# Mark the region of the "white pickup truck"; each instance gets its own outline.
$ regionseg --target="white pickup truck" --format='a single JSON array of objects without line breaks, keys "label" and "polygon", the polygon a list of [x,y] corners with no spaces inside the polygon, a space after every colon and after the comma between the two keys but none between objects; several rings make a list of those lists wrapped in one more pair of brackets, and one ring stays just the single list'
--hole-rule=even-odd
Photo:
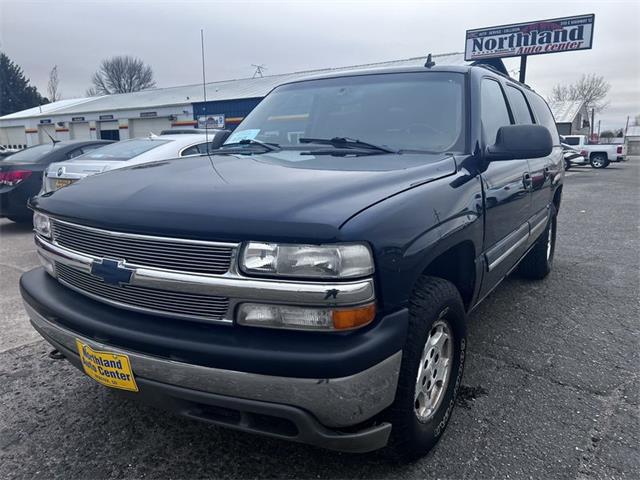
[{"label": "white pickup truck", "polygon": [[589,144],[587,135],[569,135],[564,137],[563,143],[570,145],[581,153],[590,163],[593,168],[606,168],[610,162],[625,161],[625,147],[621,144]]}]

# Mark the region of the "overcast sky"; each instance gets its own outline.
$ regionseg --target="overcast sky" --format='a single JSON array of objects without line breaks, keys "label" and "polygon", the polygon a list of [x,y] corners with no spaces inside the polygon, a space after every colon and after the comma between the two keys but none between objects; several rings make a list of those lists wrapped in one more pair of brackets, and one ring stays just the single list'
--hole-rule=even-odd
[{"label": "overcast sky", "polygon": [[[463,52],[465,29],[588,13],[596,14],[593,50],[535,56],[528,59],[527,83],[546,96],[554,84],[574,82],[584,73],[603,74],[611,84],[610,105],[596,120],[602,120],[603,128],[623,127],[627,116],[640,115],[640,4],[639,0],[593,2],[560,0],[548,1],[482,1],[472,2],[440,1],[403,2],[394,0],[337,2],[331,1],[186,1],[85,0],[67,1],[0,0],[0,49],[24,69],[25,73],[42,93],[46,92],[48,71],[57,64],[63,98],[83,96],[101,59],[118,54],[138,56],[152,66],[159,87],[201,82],[200,28],[205,28],[206,72],[208,81],[247,77],[253,74],[252,64],[258,63],[267,65],[266,75],[326,67],[350,65],[418,56],[428,53]],[[506,60],[508,68],[518,70],[518,60]]]}]

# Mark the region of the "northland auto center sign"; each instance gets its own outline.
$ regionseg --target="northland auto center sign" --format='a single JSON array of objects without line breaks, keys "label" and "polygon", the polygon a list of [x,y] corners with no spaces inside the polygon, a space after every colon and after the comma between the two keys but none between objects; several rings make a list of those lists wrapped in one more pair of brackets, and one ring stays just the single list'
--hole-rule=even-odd
[{"label": "northland auto center sign", "polygon": [[594,14],[499,26],[472,30],[468,30],[466,34],[465,60],[470,61],[488,58],[523,56],[589,49],[592,47]]}]

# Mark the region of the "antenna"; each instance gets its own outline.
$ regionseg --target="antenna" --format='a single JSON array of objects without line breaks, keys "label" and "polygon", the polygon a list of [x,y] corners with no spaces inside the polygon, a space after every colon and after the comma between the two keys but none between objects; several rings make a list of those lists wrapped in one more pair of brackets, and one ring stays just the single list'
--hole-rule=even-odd
[{"label": "antenna", "polygon": [[53,144],[54,145],[60,142],[60,140],[57,140],[52,137],[45,129],[44,131],[51,140]]},{"label": "antenna", "polygon": [[208,121],[206,117],[206,101],[207,103],[206,91],[205,63],[204,42],[204,36],[203,29],[201,29],[201,45],[202,67],[203,94],[203,111],[205,118],[205,138],[207,153],[209,156],[208,128]]},{"label": "antenna", "polygon": [[424,67],[429,68],[429,69],[436,65],[436,64],[432,59],[432,55],[433,54],[429,53],[425,62]]},{"label": "antenna", "polygon": [[252,78],[255,78],[259,76],[261,79],[263,76],[263,71],[267,69],[267,67],[263,64],[251,64],[251,66],[255,67],[255,70]]}]

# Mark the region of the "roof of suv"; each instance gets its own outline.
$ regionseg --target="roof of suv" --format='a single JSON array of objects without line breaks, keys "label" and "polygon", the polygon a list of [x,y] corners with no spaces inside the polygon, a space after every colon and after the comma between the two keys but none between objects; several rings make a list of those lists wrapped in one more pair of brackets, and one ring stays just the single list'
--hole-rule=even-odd
[{"label": "roof of suv", "polygon": [[282,85],[292,84],[314,80],[378,74],[407,73],[428,72],[443,72],[466,73],[473,69],[481,68],[489,71],[510,81],[518,84],[526,88],[531,89],[528,85],[524,84],[489,65],[483,64],[477,64],[473,65],[435,65],[429,68],[423,66],[395,67],[379,67],[367,69],[362,69],[344,70],[311,76],[284,83]]}]

